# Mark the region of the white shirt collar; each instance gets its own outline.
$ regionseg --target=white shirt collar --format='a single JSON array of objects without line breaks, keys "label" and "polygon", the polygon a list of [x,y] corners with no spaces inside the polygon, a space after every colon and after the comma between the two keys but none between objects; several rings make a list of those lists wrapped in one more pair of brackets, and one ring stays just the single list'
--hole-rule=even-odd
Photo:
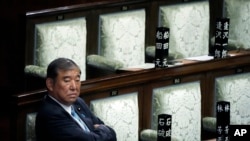
[{"label": "white shirt collar", "polygon": [[56,102],[65,110],[70,114],[71,112],[71,106],[68,106],[61,103],[56,99],[50,95],[47,95]]}]

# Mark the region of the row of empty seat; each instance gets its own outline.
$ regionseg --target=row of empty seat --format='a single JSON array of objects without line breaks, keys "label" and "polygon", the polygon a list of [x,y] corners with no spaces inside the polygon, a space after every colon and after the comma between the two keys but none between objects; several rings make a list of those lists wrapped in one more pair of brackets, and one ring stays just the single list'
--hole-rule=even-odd
[{"label": "row of empty seat", "polygon": [[[26,66],[24,72],[43,77],[46,75],[45,69],[49,62],[57,57],[68,57],[76,61],[81,67],[83,76],[80,80],[86,80],[85,76],[86,64],[106,69],[114,70],[125,67],[128,67],[145,63],[145,53],[147,48],[145,44],[145,22],[146,14],[145,9],[140,9],[136,10],[100,15],[99,44],[99,52],[93,55],[86,53],[86,42],[87,35],[86,24],[87,20],[83,17],[75,19],[48,23],[39,24],[35,26],[34,39],[35,44],[34,49],[35,58],[34,63]],[[133,92],[118,96],[102,99],[92,100],[90,106],[92,111],[104,121],[115,129],[117,133],[118,141],[136,141],[140,138],[143,140],[152,140],[156,141],[156,122],[158,114],[164,113],[173,115],[172,130],[172,134],[173,140],[184,141],[200,141],[201,137],[202,123],[204,128],[213,130],[215,126],[214,118],[209,118],[208,122],[201,117],[201,101],[202,97],[199,80],[194,82],[184,83],[168,86],[162,86],[152,90],[152,108],[150,112],[151,117],[151,128],[140,131],[139,126],[138,92]],[[161,6],[159,9],[159,26],[165,26],[170,27],[170,55],[173,55],[175,59],[209,54],[209,24],[214,24],[209,22],[209,1],[200,1],[198,2],[191,2],[174,5]],[[249,124],[249,112],[245,109],[248,105],[247,100],[250,96],[248,88],[250,84],[250,74],[247,73],[230,76],[221,77],[215,80],[215,102],[218,100],[226,100],[231,102],[232,112],[232,124]],[[246,40],[242,40],[241,37],[248,37],[244,30],[237,34],[239,24],[246,24],[239,27],[245,29],[247,28],[248,12],[246,12],[250,1],[245,1],[225,0],[227,11],[225,14],[230,17],[231,22],[230,27],[230,36],[234,40],[245,45],[239,47],[250,48]],[[27,140],[35,140],[33,129],[34,125],[35,114],[33,112],[27,120]],[[241,19],[241,15],[246,15]],[[236,14],[237,12],[245,14]],[[232,10],[235,8],[239,10]]]},{"label": "row of empty seat", "polygon": [[[25,68],[26,73],[42,77],[46,75],[45,69],[50,61],[58,57],[68,57],[76,61],[80,66],[83,74],[81,80],[86,80],[86,64],[87,64],[96,68],[114,71],[121,68],[127,68],[135,66],[145,66],[145,58],[150,54],[154,56],[155,49],[148,51],[145,43],[146,19],[146,9],[142,8],[140,9],[136,9],[105,14],[101,14],[99,17],[99,30],[98,52],[95,54],[87,54],[86,45],[88,32],[86,26],[88,21],[83,17],[67,20],[62,20],[54,22],[48,22],[36,24],[33,38],[34,42],[34,64],[28,64]],[[173,5],[161,6],[159,8],[159,19],[158,26],[170,27],[170,56],[174,59],[205,55],[209,54],[209,1],[203,1],[201,2],[192,2]]]},{"label": "row of empty seat", "polygon": [[[147,47],[154,46],[154,45],[147,46],[145,43],[146,19],[146,9],[142,8],[141,9],[129,10],[105,14],[101,14],[99,18],[99,41],[94,41],[98,43],[98,52],[95,54],[86,54],[87,33],[92,31],[87,31],[86,24],[87,20],[83,17],[67,20],[62,20],[54,22],[48,22],[36,24],[33,38],[34,42],[34,59],[33,64],[28,64],[25,68],[26,73],[42,77],[46,75],[45,69],[49,62],[58,57],[68,57],[76,61],[81,67],[83,73],[81,80],[86,80],[86,64],[87,64],[96,68],[114,71],[121,68],[126,68],[135,66],[139,66],[143,67],[145,63],[145,57],[152,55],[154,56],[155,48],[147,51]],[[210,23],[210,18],[209,1],[201,1],[199,2],[190,2],[172,5],[164,5],[159,7],[159,17],[158,26],[162,26],[170,28],[170,46],[169,51],[171,59],[177,59],[205,55],[209,55],[209,43],[210,39],[209,32],[209,26],[215,23]],[[227,0],[225,1],[226,9],[225,15],[230,18],[230,38],[229,42],[236,48],[249,48],[247,31],[248,27],[248,20],[247,16],[249,16],[247,6],[250,2]]]}]

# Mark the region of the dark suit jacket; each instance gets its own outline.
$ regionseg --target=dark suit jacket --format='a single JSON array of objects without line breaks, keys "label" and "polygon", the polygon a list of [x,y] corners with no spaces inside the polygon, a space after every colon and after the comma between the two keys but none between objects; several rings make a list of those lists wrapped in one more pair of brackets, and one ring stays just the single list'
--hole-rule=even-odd
[{"label": "dark suit jacket", "polygon": [[[76,111],[81,118],[87,125],[91,132],[85,132],[76,122],[69,114],[68,112],[63,109],[60,105],[48,96],[46,96],[42,102],[36,118],[36,133],[37,141],[116,141],[116,135],[115,131],[111,128],[107,126],[98,118],[92,114],[87,105],[83,100],[84,99],[78,98],[77,101],[72,105],[77,109]],[[95,130],[93,124],[103,124],[96,129]]]}]

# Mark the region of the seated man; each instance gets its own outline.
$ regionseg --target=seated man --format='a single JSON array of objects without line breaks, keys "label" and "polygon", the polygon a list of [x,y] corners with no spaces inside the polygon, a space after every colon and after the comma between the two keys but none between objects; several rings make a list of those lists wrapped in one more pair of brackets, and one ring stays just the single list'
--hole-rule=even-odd
[{"label": "seated man", "polygon": [[[105,124],[89,110],[86,104],[83,99],[79,98],[81,83],[80,79],[81,71],[79,67],[76,63],[69,59],[65,58],[58,58],[50,63],[47,69],[46,86],[47,86],[48,94],[44,98],[42,102],[41,106],[37,114],[36,121],[36,133],[37,141],[89,141],[116,141],[116,134],[114,130]],[[75,115],[77,119],[75,119]]]}]

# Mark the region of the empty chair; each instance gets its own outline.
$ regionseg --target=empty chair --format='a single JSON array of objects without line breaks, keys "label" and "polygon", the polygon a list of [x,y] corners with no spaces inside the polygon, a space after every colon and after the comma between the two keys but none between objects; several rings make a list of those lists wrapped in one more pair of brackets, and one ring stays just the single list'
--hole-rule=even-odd
[{"label": "empty chair", "polygon": [[96,100],[92,100],[90,103],[90,108],[93,112],[95,114],[108,125],[113,128],[116,132],[118,141],[138,141],[139,137],[139,113],[138,100],[138,96],[137,92],[133,92],[127,94],[111,97],[98,99]]},{"label": "empty chair", "polygon": [[[249,125],[250,123],[250,113],[249,109],[250,103],[249,104],[250,98],[250,73],[241,73],[243,74],[238,74],[226,76],[219,77],[215,79],[215,100],[218,101],[226,101],[230,102],[230,124],[233,125],[235,124],[240,125]],[[215,116],[213,117],[204,117],[203,120],[203,125],[205,130],[215,132],[216,128],[216,118]],[[214,109],[215,111],[215,106]]]},{"label": "empty chair", "polygon": [[193,82],[186,82],[186,83],[167,86],[156,88],[153,89],[152,101],[151,122],[151,129],[144,129],[141,133],[141,139],[144,141],[157,141],[157,128],[158,122],[157,124],[159,114],[168,114],[172,115],[172,124],[171,139],[174,141],[201,141],[201,98],[200,81],[195,81]]},{"label": "empty chair", "polygon": [[88,65],[98,69],[108,70],[114,72],[119,69],[122,68],[139,67],[137,66],[146,67],[150,66],[150,64],[145,64],[145,17],[146,19],[145,13],[145,9],[139,9],[135,10],[131,10],[105,14],[100,15],[99,20],[99,50],[98,54],[92,54],[87,57],[87,61]]},{"label": "empty chair", "polygon": [[61,57],[65,57],[69,58],[73,60],[78,64],[82,71],[81,80],[85,80],[86,78],[86,34],[87,34],[86,27],[86,21],[84,17],[77,18],[71,19],[49,22],[41,23],[36,24],[34,30],[35,34],[31,40],[34,40],[33,55],[33,59],[31,64],[27,64],[24,70],[27,75],[35,76],[36,77],[45,78],[47,65],[56,58]]},{"label": "empty chair", "polygon": [[249,16],[250,8],[249,10],[250,5],[250,1],[248,0],[224,0],[224,17],[228,17],[230,20],[229,39],[233,40],[234,42],[235,49],[250,49],[250,43],[249,38],[250,36],[248,30],[249,32],[250,25],[249,27],[250,19],[250,14]]},{"label": "empty chair", "polygon": [[169,59],[179,59],[198,56],[209,55],[209,28],[210,18],[209,5],[209,1],[205,1],[193,2],[188,2],[179,4],[171,5],[164,5],[159,7],[159,22],[158,26],[161,26],[170,28],[169,49]]}]

